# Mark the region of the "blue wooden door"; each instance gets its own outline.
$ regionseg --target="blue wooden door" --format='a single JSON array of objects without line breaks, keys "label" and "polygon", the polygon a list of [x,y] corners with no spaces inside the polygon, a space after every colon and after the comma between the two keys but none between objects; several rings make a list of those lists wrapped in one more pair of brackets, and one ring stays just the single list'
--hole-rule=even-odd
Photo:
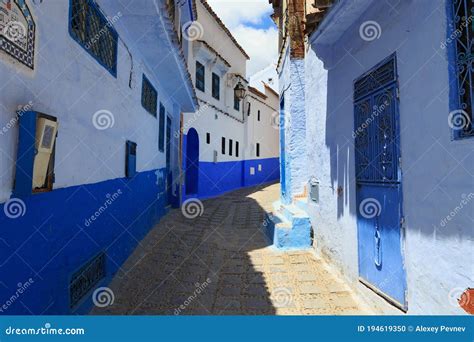
[{"label": "blue wooden door", "polygon": [[354,87],[355,143],[355,157],[359,268],[361,281],[401,308],[406,309],[406,281],[402,249],[403,244],[402,227],[403,223],[402,202],[402,182],[400,164],[400,147],[398,91],[396,56],[392,55],[355,81]]}]

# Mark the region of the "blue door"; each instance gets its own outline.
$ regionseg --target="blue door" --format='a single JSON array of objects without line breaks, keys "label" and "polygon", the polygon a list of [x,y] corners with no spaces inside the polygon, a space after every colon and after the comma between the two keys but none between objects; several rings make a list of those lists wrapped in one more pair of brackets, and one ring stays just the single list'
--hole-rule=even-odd
[{"label": "blue door", "polygon": [[173,146],[172,147],[171,133],[172,119],[167,115],[166,128],[166,179],[167,199],[167,203],[172,205],[173,199],[173,183],[171,165],[171,153]]},{"label": "blue door", "polygon": [[186,167],[185,172],[185,189],[186,195],[196,195],[198,192],[199,161],[199,139],[197,131],[193,128],[190,128],[186,137],[186,148],[185,163]]},{"label": "blue door", "polygon": [[361,281],[400,308],[406,309],[406,280],[402,250],[403,242],[402,227],[403,223],[402,202],[402,182],[400,166],[400,147],[397,68],[396,69],[396,55],[392,55],[355,81],[354,85],[355,159],[358,238],[359,273]]},{"label": "blue door", "polygon": [[284,96],[281,96],[280,103],[280,107],[279,120],[278,124],[280,136],[280,175],[281,193],[283,198],[286,198],[286,167],[285,144],[285,123],[287,118],[285,118],[285,110],[284,112],[285,105]]}]

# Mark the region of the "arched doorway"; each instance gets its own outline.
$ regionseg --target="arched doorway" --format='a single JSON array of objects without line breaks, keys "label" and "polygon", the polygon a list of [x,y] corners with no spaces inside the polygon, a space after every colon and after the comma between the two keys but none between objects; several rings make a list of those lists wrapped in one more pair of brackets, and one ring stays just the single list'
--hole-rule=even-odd
[{"label": "arched doorway", "polygon": [[186,164],[185,190],[186,194],[197,194],[198,190],[199,159],[199,139],[197,131],[193,128],[190,128],[186,136],[186,155],[185,166]]}]

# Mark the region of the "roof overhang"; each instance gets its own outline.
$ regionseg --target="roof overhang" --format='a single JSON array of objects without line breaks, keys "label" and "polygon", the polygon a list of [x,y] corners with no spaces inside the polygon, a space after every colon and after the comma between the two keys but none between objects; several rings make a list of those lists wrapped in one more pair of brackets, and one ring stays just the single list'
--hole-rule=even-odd
[{"label": "roof overhang", "polygon": [[198,107],[197,100],[184,56],[173,24],[168,15],[165,0],[131,0],[124,2],[113,0],[100,0],[99,4],[108,16],[121,12],[122,17],[113,24],[120,37],[124,38],[129,49],[142,57],[147,67],[154,75],[156,80],[161,80],[160,85],[171,97],[175,103],[179,104],[182,111],[192,112]]}]

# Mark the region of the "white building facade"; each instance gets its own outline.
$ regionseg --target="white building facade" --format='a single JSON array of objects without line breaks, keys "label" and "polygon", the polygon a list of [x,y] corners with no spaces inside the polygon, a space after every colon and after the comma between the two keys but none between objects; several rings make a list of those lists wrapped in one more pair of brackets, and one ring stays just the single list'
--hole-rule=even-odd
[{"label": "white building facade", "polygon": [[[199,102],[199,111],[184,113],[181,130],[183,134],[182,145],[182,165],[184,172],[182,192],[182,199],[211,197],[246,186],[261,184],[277,180],[279,176],[278,165],[278,122],[275,123],[278,95],[270,88],[266,87],[261,91],[249,86],[246,77],[246,61],[250,58],[215,13],[206,1],[196,0],[194,4],[195,12],[194,20],[183,33],[184,50]],[[243,98],[236,97],[235,89],[239,84],[245,91]]]},{"label": "white building facade", "polygon": [[[179,203],[179,188],[171,186],[181,173],[177,139],[173,139],[172,132],[179,130],[181,112],[196,110],[197,102],[176,29],[191,19],[191,7],[186,3],[177,9],[173,1],[140,1],[131,6],[112,0],[31,1],[27,0],[1,0],[0,5],[0,75],[2,91],[0,97],[0,224],[2,231],[0,238],[0,296],[3,314],[58,314],[87,312],[93,302],[90,295],[95,288],[108,283],[140,240],[171,206]],[[31,286],[18,297],[18,285],[30,282]]]}]

